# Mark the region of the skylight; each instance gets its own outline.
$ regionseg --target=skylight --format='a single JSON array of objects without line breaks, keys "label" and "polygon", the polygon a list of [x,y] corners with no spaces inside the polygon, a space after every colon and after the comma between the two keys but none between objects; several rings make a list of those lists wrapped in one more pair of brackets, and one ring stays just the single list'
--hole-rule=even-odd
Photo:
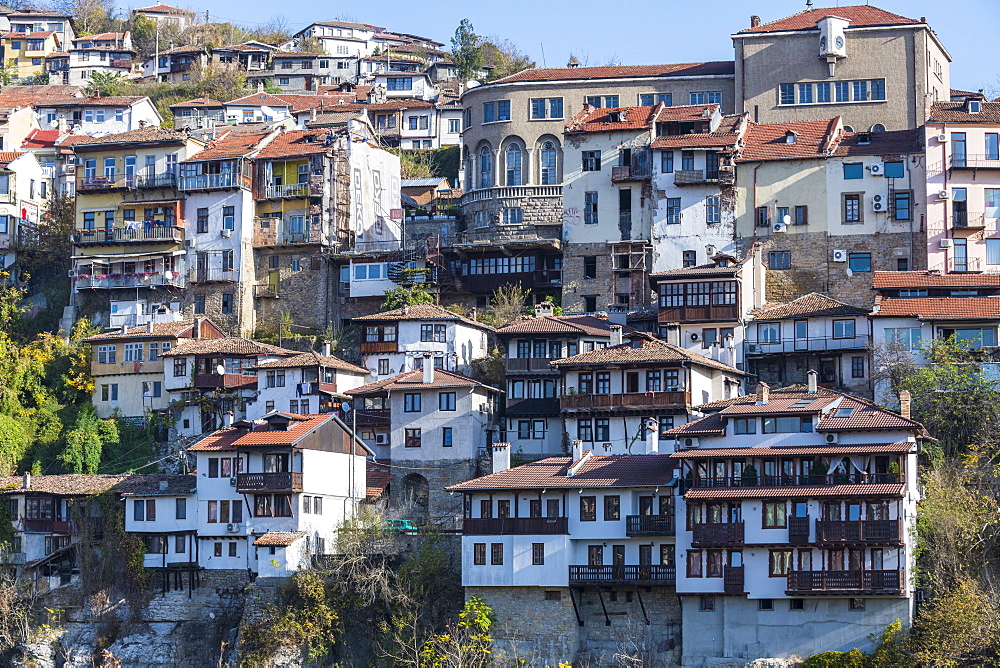
[{"label": "skylight", "polygon": [[853,408],[838,408],[833,416],[836,418],[847,418],[851,417],[855,409]]},{"label": "skylight", "polygon": [[811,404],[815,400],[810,398],[806,398],[796,401],[790,408],[796,409],[800,408],[804,408]]}]

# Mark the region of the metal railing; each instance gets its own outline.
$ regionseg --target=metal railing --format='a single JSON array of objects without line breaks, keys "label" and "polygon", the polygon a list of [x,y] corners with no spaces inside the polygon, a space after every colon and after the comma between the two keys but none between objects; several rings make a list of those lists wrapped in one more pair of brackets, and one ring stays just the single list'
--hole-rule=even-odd
[{"label": "metal railing", "polygon": [[133,227],[119,227],[100,229],[90,229],[78,230],[71,236],[74,244],[132,243],[157,242],[169,241],[179,243],[184,240],[184,228],[176,225],[147,225],[142,222]]},{"label": "metal railing", "polygon": [[561,226],[545,226],[517,225],[515,226],[501,226],[478,230],[471,230],[460,233],[458,236],[445,238],[442,245],[449,246],[468,244],[491,244],[541,241],[559,244],[561,237]]},{"label": "metal railing", "polygon": [[233,188],[242,185],[238,174],[234,172],[227,172],[216,174],[206,174],[191,176],[186,176],[182,175],[180,178],[180,188],[183,190],[193,190]]},{"label": "metal railing", "polygon": [[569,565],[569,585],[593,585],[627,584],[673,586],[676,581],[676,567],[657,565],[605,565],[599,566]]},{"label": "metal railing", "polygon": [[265,188],[265,198],[301,197],[309,194],[309,183],[300,183],[302,184],[267,185]]},{"label": "metal railing", "polygon": [[612,182],[635,180],[643,180],[651,178],[652,171],[650,162],[645,162],[632,165],[616,165],[612,166]]},{"label": "metal railing", "polygon": [[109,274],[79,275],[74,280],[75,289],[101,289],[155,287],[185,287],[186,281],[184,275],[178,272],[168,271],[131,274]]},{"label": "metal railing", "polygon": [[986,225],[986,217],[984,212],[953,211],[953,223],[955,228],[964,229],[983,229]]},{"label": "metal railing", "polygon": [[175,187],[177,180],[176,174],[171,173],[163,173],[159,174],[141,174],[135,178],[135,187],[141,188],[164,187]]},{"label": "metal railing", "polygon": [[951,168],[968,169],[1000,169],[1000,155],[988,154],[967,154],[963,156],[956,156],[953,154],[950,159]]},{"label": "metal railing", "polygon": [[190,282],[194,283],[215,282],[236,282],[239,278],[239,273],[234,269],[224,269],[220,267],[210,267],[206,268],[196,268],[191,270]]},{"label": "metal railing", "polygon": [[467,518],[463,520],[463,534],[468,535],[555,535],[568,533],[568,519],[564,517],[558,517],[548,518],[540,517],[538,518]]},{"label": "metal railing", "polygon": [[470,191],[462,196],[461,201],[462,205],[474,202],[496,199],[512,199],[538,197],[554,198],[562,196],[562,185],[531,185],[527,186],[515,186],[493,187]]},{"label": "metal railing", "polygon": [[675,534],[675,530],[673,516],[669,515],[634,515],[632,516],[626,516],[626,535],[631,536],[671,536]]},{"label": "metal railing", "polygon": [[865,335],[845,338],[821,337],[781,339],[776,341],[745,341],[746,353],[750,355],[798,352],[819,352],[839,350],[863,350],[869,347],[870,337]]},{"label": "metal railing", "polygon": [[674,174],[675,185],[697,184],[706,183],[715,183],[720,181],[720,171],[688,170],[676,170]]}]

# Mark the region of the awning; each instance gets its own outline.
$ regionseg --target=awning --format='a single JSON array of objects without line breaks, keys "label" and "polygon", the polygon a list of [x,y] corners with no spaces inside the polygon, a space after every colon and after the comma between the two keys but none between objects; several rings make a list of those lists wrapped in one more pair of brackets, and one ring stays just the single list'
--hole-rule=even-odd
[{"label": "awning", "polygon": [[181,197],[173,199],[156,200],[144,201],[124,201],[120,203],[119,208],[121,207],[139,205],[155,205],[174,204],[181,201]]},{"label": "awning", "polygon": [[74,255],[69,259],[78,260],[88,260],[92,262],[99,262],[109,264],[115,262],[128,261],[133,258],[150,257],[155,257],[167,255],[177,256],[186,254],[186,250],[174,250],[172,251],[158,251],[142,253],[117,254],[113,255]]}]

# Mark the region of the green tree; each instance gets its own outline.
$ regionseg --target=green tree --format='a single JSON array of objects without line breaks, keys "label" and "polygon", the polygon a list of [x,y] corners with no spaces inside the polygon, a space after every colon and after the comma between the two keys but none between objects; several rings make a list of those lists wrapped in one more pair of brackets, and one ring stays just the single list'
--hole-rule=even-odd
[{"label": "green tree", "polygon": [[382,311],[392,310],[403,306],[430,303],[434,302],[433,296],[418,284],[410,287],[400,287],[385,291],[382,307]]},{"label": "green tree", "polygon": [[484,667],[492,665],[492,638],[490,633],[493,623],[492,610],[481,597],[473,596],[468,600],[458,616],[457,622],[449,625],[444,632],[434,635],[426,641],[420,651],[420,668],[459,668]]},{"label": "green tree", "polygon": [[95,72],[91,74],[84,91],[90,95],[111,96],[117,96],[121,95],[125,92],[128,81],[124,74],[117,72]]},{"label": "green tree", "polygon": [[484,63],[484,58],[481,39],[475,32],[469,19],[462,19],[451,40],[452,47],[451,54],[452,59],[457,67],[459,77],[463,82],[478,77]]},{"label": "green tree", "polygon": [[497,36],[491,36],[483,42],[482,47],[485,63],[492,66],[488,77],[490,81],[502,78],[536,66],[535,62],[516,45],[511,40]]},{"label": "green tree", "polygon": [[492,296],[489,313],[492,317],[494,327],[502,327],[512,323],[519,319],[523,312],[525,303],[531,291],[523,288],[520,283],[513,284],[509,283],[498,288]]}]

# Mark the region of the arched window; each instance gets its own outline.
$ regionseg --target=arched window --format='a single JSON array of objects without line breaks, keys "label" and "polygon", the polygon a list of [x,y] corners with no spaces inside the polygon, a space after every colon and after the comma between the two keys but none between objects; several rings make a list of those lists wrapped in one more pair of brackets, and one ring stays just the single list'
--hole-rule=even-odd
[{"label": "arched window", "polygon": [[518,186],[522,185],[522,152],[519,146],[515,143],[511,143],[506,150],[506,180],[505,185],[510,186]]},{"label": "arched window", "polygon": [[849,125],[845,125],[843,128],[843,131],[846,132],[854,132],[854,131],[853,127]]},{"label": "arched window", "polygon": [[556,167],[556,149],[553,142],[547,141],[542,146],[540,154],[540,185],[554,185],[558,183]]},{"label": "arched window", "polygon": [[871,132],[884,132],[886,129],[884,125],[882,124],[874,124],[871,128]]},{"label": "arched window", "polygon": [[492,158],[492,152],[488,146],[483,146],[480,152],[480,188],[490,188],[493,184],[492,173],[493,169]]}]

